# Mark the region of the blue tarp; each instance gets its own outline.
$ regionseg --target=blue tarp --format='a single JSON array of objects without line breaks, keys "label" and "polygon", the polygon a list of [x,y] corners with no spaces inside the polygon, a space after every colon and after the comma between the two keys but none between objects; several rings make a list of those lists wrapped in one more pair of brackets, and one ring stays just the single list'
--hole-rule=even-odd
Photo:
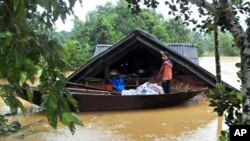
[{"label": "blue tarp", "polygon": [[124,78],[121,76],[114,78],[110,80],[110,82],[117,91],[121,91],[124,90]]}]

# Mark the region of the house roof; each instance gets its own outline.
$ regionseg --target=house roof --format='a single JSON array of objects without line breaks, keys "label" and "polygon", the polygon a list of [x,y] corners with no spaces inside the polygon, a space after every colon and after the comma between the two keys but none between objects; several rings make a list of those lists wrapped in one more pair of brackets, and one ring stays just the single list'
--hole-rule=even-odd
[{"label": "house roof", "polygon": [[138,44],[142,44],[148,49],[152,52],[155,52],[159,54],[160,51],[165,51],[171,54],[171,59],[176,63],[182,67],[188,70],[204,81],[209,85],[213,87],[216,85],[216,80],[215,76],[203,68],[191,61],[190,60],[171,48],[167,45],[156,38],[152,35],[143,30],[139,29],[135,29],[135,30],[130,33],[130,34],[120,41],[114,45],[103,51],[94,57],[87,63],[68,77],[68,81],[71,82],[79,82],[86,77],[90,73],[97,68],[101,66],[107,62],[111,60],[114,55],[119,56],[120,56],[128,51],[127,50],[132,49],[138,45]]},{"label": "house roof", "polygon": [[[198,55],[198,50],[197,46],[191,44],[183,43],[166,43],[166,46],[164,46],[169,48],[169,47],[186,57],[190,60],[197,64],[199,64]],[[109,48],[113,46],[114,45],[108,44],[97,44],[95,48],[95,51],[93,57],[94,57],[98,55]]]},{"label": "house roof", "polygon": [[109,48],[113,46],[114,45],[108,44],[97,44],[95,50],[93,57],[97,56],[98,55],[103,52]]}]

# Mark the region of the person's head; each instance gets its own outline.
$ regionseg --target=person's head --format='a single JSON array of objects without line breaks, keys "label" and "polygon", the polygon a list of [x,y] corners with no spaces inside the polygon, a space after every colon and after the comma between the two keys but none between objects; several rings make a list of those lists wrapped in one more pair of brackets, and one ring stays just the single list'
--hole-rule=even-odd
[{"label": "person's head", "polygon": [[163,61],[167,61],[169,58],[169,54],[166,52],[161,51],[162,59]]}]

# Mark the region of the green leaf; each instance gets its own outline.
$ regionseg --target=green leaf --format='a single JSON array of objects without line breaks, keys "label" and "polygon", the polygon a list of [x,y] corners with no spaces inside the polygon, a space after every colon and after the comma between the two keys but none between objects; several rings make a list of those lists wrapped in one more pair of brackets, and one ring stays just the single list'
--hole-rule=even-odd
[{"label": "green leaf", "polygon": [[56,114],[55,113],[57,110],[58,104],[57,106],[57,101],[56,97],[52,94],[45,94],[47,95],[43,95],[42,99],[43,97],[42,108],[43,108],[45,109],[47,114],[50,115]]},{"label": "green leaf", "polygon": [[241,66],[241,63],[237,63],[234,65],[238,68],[242,67]]},{"label": "green leaf", "polygon": [[236,93],[236,98],[241,101],[243,101],[243,98],[241,93]]},{"label": "green leaf", "polygon": [[14,67],[18,67],[21,63],[20,60],[21,62],[20,54],[21,53],[17,51],[17,50],[16,48],[14,52],[15,54],[15,64],[16,66]]},{"label": "green leaf", "polygon": [[50,97],[48,101],[48,111],[50,111],[50,113],[53,113],[55,110],[56,112],[57,106],[58,108],[57,101],[56,97],[52,94],[50,94],[49,97]]},{"label": "green leaf", "polygon": [[243,73],[241,71],[237,72],[237,74],[238,78],[242,78],[243,77]]},{"label": "green leaf", "polygon": [[0,38],[12,37],[12,33],[8,31],[4,31],[6,32],[0,32]]},{"label": "green leaf", "polygon": [[20,81],[19,82],[21,86],[26,82],[27,78],[27,72],[20,72]]},{"label": "green leaf", "polygon": [[227,137],[225,136],[220,136],[220,141],[227,141]]},{"label": "green leaf", "polygon": [[57,109],[58,105],[57,104],[57,100],[54,95],[50,94],[45,94],[47,95],[43,95],[43,101],[41,106],[45,111],[49,122],[52,127],[55,128],[57,127],[57,120],[58,122],[57,118],[58,120],[57,115]]},{"label": "green leaf", "polygon": [[72,97],[73,96],[69,95],[67,96],[67,100],[68,100],[70,104],[75,105],[77,104],[77,100]]},{"label": "green leaf", "polygon": [[[15,12],[21,20],[24,20],[25,18],[26,13],[24,4],[24,0],[17,0],[18,1],[18,6],[15,8],[17,8]],[[17,1],[15,0],[13,0],[15,1]]]},{"label": "green leaf", "polygon": [[58,119],[56,113],[51,113],[53,114],[47,114],[47,117],[49,122],[52,127],[56,129],[57,127],[58,120],[56,119]]},{"label": "green leaf", "polygon": [[18,10],[19,5],[22,0],[14,0],[13,2],[14,12],[16,12],[17,8]]},{"label": "green leaf", "polygon": [[214,30],[216,26],[216,25],[210,22],[207,24],[207,28],[210,30]]},{"label": "green leaf", "polygon": [[78,116],[73,113],[68,112],[64,112],[66,113],[63,113],[62,117],[61,122],[66,125],[70,125],[70,123],[73,123],[77,125],[83,126],[83,124],[81,120]]},{"label": "green leaf", "polygon": [[235,5],[241,5],[243,1],[244,0],[234,0],[231,2]]}]

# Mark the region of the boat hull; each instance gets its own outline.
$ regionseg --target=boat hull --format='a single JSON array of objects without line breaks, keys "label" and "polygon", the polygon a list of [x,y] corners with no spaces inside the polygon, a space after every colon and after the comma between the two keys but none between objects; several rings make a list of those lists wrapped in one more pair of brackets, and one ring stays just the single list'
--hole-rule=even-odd
[{"label": "boat hull", "polygon": [[[201,93],[202,93],[208,89],[201,89],[199,90],[191,91],[177,92],[161,95],[115,95],[93,94],[87,94],[72,92],[71,93],[76,100],[78,101],[78,105],[77,107],[79,111],[102,111],[123,110],[144,109],[166,107],[180,104]],[[34,90],[34,94],[33,101],[34,104],[39,105],[41,104],[41,95],[39,91],[38,90]],[[28,100],[27,94],[24,92],[24,93],[19,95],[19,97],[23,98],[24,100]]]},{"label": "boat hull", "polygon": [[145,95],[127,96],[107,95],[88,95],[74,94],[74,98],[78,100],[78,107],[80,111],[96,111],[117,110],[123,110],[142,109],[146,109],[155,108],[166,107],[180,104],[195,96],[200,93],[198,91],[195,91],[191,92],[186,92],[172,93],[161,95]]}]

